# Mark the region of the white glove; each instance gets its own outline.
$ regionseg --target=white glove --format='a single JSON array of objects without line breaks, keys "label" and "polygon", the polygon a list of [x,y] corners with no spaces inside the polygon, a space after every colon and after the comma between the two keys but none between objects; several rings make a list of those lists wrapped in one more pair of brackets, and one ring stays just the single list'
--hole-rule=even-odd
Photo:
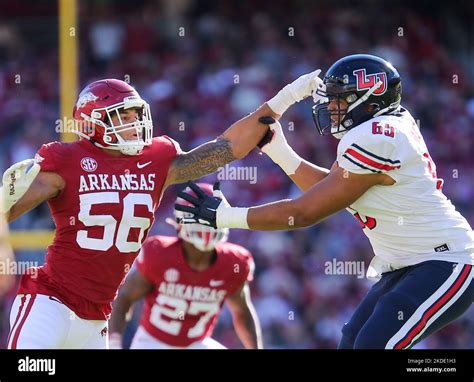
[{"label": "white glove", "polygon": [[326,86],[321,78],[317,77],[315,86],[312,92],[313,102],[316,104],[321,103],[325,103],[329,102],[329,98],[326,95]]},{"label": "white glove", "polygon": [[277,121],[276,121],[268,126],[271,131],[272,131],[273,135],[270,142],[261,147],[261,150],[271,158],[274,163],[280,166],[287,175],[294,175],[297,169],[303,160],[292,148],[288,143],[283,132],[281,124]]},{"label": "white glove", "polygon": [[300,77],[280,90],[274,97],[267,102],[268,105],[273,111],[281,116],[292,105],[312,95],[315,102],[319,101],[320,97],[316,92],[316,90],[325,90],[325,86],[322,80],[318,77],[322,69],[319,69],[315,71],[305,75],[300,76]]},{"label": "white glove", "polygon": [[8,212],[11,208],[26,192],[31,185],[41,169],[40,165],[35,162],[34,159],[27,159],[13,165],[6,170],[3,175],[3,186],[2,190],[3,198],[3,205],[0,206],[0,210],[4,213]]},{"label": "white glove", "polygon": [[232,207],[230,205],[220,189],[220,186],[214,187],[213,196],[222,199],[222,201],[218,207],[216,211],[216,224],[217,228],[233,228],[250,229],[247,222],[248,208]]}]

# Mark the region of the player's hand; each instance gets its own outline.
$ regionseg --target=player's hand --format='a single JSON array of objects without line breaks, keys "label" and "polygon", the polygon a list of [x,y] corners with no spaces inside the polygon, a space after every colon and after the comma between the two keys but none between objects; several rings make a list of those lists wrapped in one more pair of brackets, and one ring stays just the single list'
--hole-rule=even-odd
[{"label": "player's hand", "polygon": [[286,147],[289,146],[286,139],[284,134],[280,123],[271,117],[260,117],[259,122],[269,125],[269,129],[267,133],[258,144],[257,147],[259,147],[261,151],[272,157],[272,154],[276,152],[284,152]]},{"label": "player's hand", "polygon": [[296,103],[314,94],[317,89],[326,89],[322,79],[318,77],[322,69],[318,69],[310,73],[303,75],[288,85],[288,89],[291,93]]},{"label": "player's hand", "polygon": [[181,219],[177,223],[184,224],[191,224],[196,223],[216,228],[237,228],[250,229],[247,222],[248,208],[241,208],[231,207],[224,196],[221,191],[219,182],[214,183],[213,191],[213,196],[207,195],[199,186],[192,182],[188,182],[188,187],[193,190],[197,198],[183,191],[178,193],[178,197],[184,199],[194,206],[175,204],[175,209],[190,215]]},{"label": "player's hand", "polygon": [[2,190],[3,200],[3,204],[0,208],[1,211],[5,213],[9,211],[14,204],[23,196],[31,185],[41,169],[40,165],[36,163],[34,159],[26,159],[9,167],[3,174],[3,186]]},{"label": "player's hand", "polygon": [[288,143],[284,134],[281,124],[271,117],[267,116],[259,118],[259,122],[269,125],[269,129],[267,133],[262,139],[257,146],[266,154],[271,158],[273,162],[280,166],[288,175],[294,175],[302,160],[294,151]]},{"label": "player's hand", "polygon": [[321,96],[320,94],[325,92],[325,85],[319,76],[321,68],[310,73],[301,76],[297,79],[283,88],[277,95],[267,102],[268,106],[277,114],[281,115],[293,104],[313,95],[313,99],[316,103],[320,101]]},{"label": "player's hand", "polygon": [[217,212],[219,208],[224,208],[231,207],[220,191],[218,182],[214,184],[214,195],[212,196],[206,194],[198,185],[193,182],[188,182],[187,185],[196,194],[197,198],[184,191],[180,191],[177,196],[182,199],[185,200],[193,205],[193,207],[179,204],[175,204],[175,209],[189,214],[189,216],[183,218],[177,223],[182,224],[190,224],[197,223],[215,228],[218,228],[217,219]]},{"label": "player's hand", "polygon": [[321,103],[325,103],[329,102],[329,99],[326,94],[326,86],[321,78],[317,77],[311,94],[313,98],[313,102],[316,104]]}]

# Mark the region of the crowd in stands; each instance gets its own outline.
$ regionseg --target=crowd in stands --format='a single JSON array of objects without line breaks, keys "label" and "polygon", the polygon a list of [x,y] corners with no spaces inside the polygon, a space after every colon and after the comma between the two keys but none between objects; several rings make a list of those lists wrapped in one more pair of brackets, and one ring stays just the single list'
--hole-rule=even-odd
[{"label": "crowd in stands", "polygon": [[[433,5],[429,10],[412,2],[406,6],[368,1],[366,7],[356,7],[350,3],[287,1],[199,1],[185,0],[155,1],[137,0],[133,2],[97,1],[80,3],[78,37],[80,46],[79,75],[81,87],[99,78],[116,78],[129,81],[151,105],[155,135],[168,135],[179,142],[185,151],[219,135],[232,123],[253,110],[298,76],[319,68],[325,72],[334,61],[345,55],[356,53],[376,54],[390,60],[402,75],[402,102],[418,122],[440,177],[444,179],[444,191],[472,225],[474,221],[474,178],[471,151],[474,146],[474,77],[468,32],[474,9],[461,3],[458,10]],[[251,284],[253,300],[262,325],[265,346],[269,348],[335,348],[341,336],[340,330],[372,283],[358,274],[329,275],[324,264],[335,261],[358,262],[366,269],[373,255],[370,244],[354,218],[348,212],[342,212],[313,227],[287,232],[256,232],[237,230],[231,231],[230,240],[246,247],[253,253],[256,264],[255,279]],[[33,9],[25,10],[10,2],[0,22],[0,166],[2,172],[13,163],[33,156],[43,143],[58,139],[59,101],[57,10],[32,2]],[[230,165],[243,169],[255,169],[256,179],[221,179],[223,192],[233,206],[247,206],[297,196],[300,192],[277,166],[256,150],[247,157]],[[312,121],[310,99],[292,107],[281,120],[289,142],[302,157],[321,166],[330,167],[335,159],[337,140],[319,135]],[[418,348],[474,348],[474,312],[472,308],[461,319],[420,344]],[[10,224],[10,230],[55,229],[46,203]],[[174,228],[165,223],[165,218],[172,216],[176,187],[165,194],[151,234],[174,235]],[[230,313],[223,311],[214,336],[227,347],[242,347],[233,331]],[[4,347],[8,329],[8,314],[17,290],[13,289],[0,298],[0,347]],[[44,262],[44,251],[16,250],[17,260]],[[128,342],[137,324],[139,306],[126,333]],[[218,178],[215,174],[203,179],[213,183]]]}]

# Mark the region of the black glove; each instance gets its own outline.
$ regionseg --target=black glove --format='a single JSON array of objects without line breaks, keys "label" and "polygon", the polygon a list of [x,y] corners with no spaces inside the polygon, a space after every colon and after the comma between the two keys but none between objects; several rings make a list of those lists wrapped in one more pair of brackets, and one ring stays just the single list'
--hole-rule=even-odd
[{"label": "black glove", "polygon": [[[190,224],[197,223],[215,228],[217,228],[216,223],[216,211],[223,199],[206,194],[196,183],[189,181],[187,185],[196,195],[196,197],[184,191],[177,192],[179,193],[176,195],[194,206],[187,206],[176,203],[175,208],[176,210],[191,214],[194,216],[182,218],[177,222],[180,224]],[[216,182],[213,187],[214,190],[219,190],[220,186],[219,182]]]},{"label": "black glove", "polygon": [[[273,131],[272,132],[270,128],[268,128],[267,132],[257,145],[260,149],[266,144],[270,142],[274,134]],[[270,125],[274,123],[275,123],[275,121],[273,117],[269,116],[264,116],[259,118],[259,122],[265,124]]]}]

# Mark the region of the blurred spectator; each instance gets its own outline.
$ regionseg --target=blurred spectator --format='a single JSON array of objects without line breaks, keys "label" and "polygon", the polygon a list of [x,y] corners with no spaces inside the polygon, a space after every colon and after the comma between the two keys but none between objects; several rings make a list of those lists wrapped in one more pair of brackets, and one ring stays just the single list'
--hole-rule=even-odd
[{"label": "blurred spectator", "polygon": [[[440,176],[445,179],[444,192],[471,223],[474,219],[474,174],[470,152],[474,144],[474,102],[472,40],[468,39],[474,9],[469,2],[458,2],[455,7],[448,4],[403,1],[395,3],[368,1],[369,6],[336,5],[330,1],[315,2],[276,0],[270,6],[262,1],[175,1],[137,0],[131,3],[104,1],[80,2],[81,54],[80,76],[82,85],[100,77],[127,78],[150,101],[155,125],[155,135],[168,134],[186,150],[218,135],[228,126],[274,94],[280,87],[303,73],[321,67],[324,73],[334,61],[345,55],[365,52],[379,55],[392,61],[402,76],[403,91],[402,102],[418,121]],[[340,338],[340,329],[371,284],[357,275],[330,275],[325,273],[325,261],[360,261],[366,268],[372,256],[371,246],[350,214],[341,213],[314,227],[293,232],[260,232],[232,231],[231,240],[246,246],[253,252],[256,263],[256,278],[252,286],[253,299],[261,321],[266,346],[281,348],[335,348]],[[57,41],[55,5],[40,12],[32,0],[31,14],[11,3],[8,15],[11,23],[0,26],[0,165],[3,170],[15,161],[32,156],[41,144],[58,138],[54,129],[58,113]],[[288,178],[264,156],[252,154],[230,166],[257,167],[257,181],[252,184],[249,179],[223,181],[223,190],[233,205],[251,205],[294,196],[300,193]],[[288,140],[302,156],[322,166],[330,167],[335,156],[336,140],[318,137],[311,118],[311,102],[305,101],[289,110],[282,121]],[[463,318],[421,343],[419,348],[474,348],[474,307]],[[12,224],[11,229],[51,228],[53,224],[47,207],[43,205]],[[150,234],[172,232],[163,219],[171,215],[174,196],[170,190],[165,195]],[[228,346],[238,346],[229,314],[222,314],[215,336]],[[20,255],[42,262],[44,251]],[[3,305],[5,319],[12,301],[8,298]],[[133,320],[127,332],[130,338],[137,324]],[[205,181],[214,181],[217,176],[211,175]]]}]

